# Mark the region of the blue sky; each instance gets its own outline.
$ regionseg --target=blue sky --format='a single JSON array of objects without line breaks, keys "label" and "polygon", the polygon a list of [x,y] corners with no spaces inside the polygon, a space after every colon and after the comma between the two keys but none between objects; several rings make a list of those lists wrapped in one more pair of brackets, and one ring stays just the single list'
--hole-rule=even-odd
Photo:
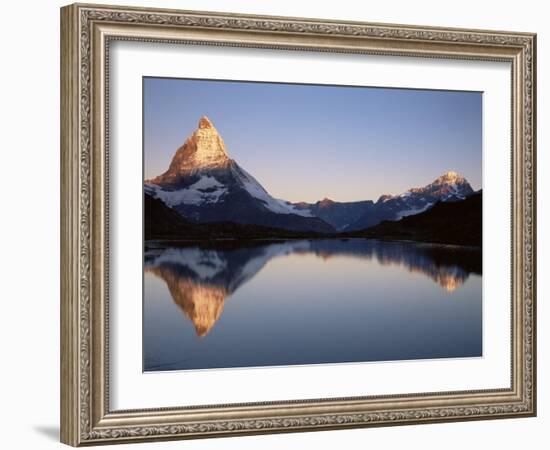
[{"label": "blue sky", "polygon": [[428,184],[444,172],[454,170],[465,176],[475,190],[481,188],[482,164],[482,93],[473,92],[330,86],[154,78],[144,78],[144,165],[145,179],[165,172],[176,150],[195,129],[201,115],[208,116],[224,140],[230,157],[256,178],[273,196],[291,201],[316,201],[326,197],[339,201],[377,199],[380,195],[401,193],[412,187]]}]

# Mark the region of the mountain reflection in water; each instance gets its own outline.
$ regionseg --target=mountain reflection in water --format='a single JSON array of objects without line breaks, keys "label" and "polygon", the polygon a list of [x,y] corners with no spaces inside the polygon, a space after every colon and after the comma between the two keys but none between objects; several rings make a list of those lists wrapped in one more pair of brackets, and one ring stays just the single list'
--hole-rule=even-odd
[{"label": "mountain reflection in water", "polygon": [[207,248],[197,246],[175,247],[165,247],[154,242],[147,242],[144,271],[152,274],[165,282],[173,300],[193,324],[197,336],[202,337],[208,334],[222,315],[225,300],[233,294],[245,283],[255,277],[270,260],[284,255],[299,254],[314,255],[328,262],[337,257],[351,257],[360,260],[375,262],[381,266],[394,266],[415,274],[425,275],[444,290],[450,293],[460,288],[471,274],[481,274],[481,253],[479,249],[407,242],[389,242],[361,239],[342,240],[314,240],[286,241],[260,245],[249,244],[238,246],[226,242],[225,247]]}]

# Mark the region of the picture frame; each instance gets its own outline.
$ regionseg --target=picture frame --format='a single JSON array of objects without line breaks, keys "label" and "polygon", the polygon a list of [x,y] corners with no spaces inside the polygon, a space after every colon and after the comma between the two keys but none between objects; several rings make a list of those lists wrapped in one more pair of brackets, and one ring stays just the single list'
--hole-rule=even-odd
[{"label": "picture frame", "polygon": [[[536,35],[531,33],[459,29],[188,11],[79,4],[61,8],[61,441],[72,446],[288,432],[487,419],[530,417],[536,415]],[[119,41],[165,45],[202,45],[223,48],[259,49],[272,52],[292,50],[297,58],[303,52],[364,56],[409,57],[419,61],[442,60],[470,62],[483,61],[502,62],[510,65],[510,196],[510,278],[510,350],[509,367],[510,385],[506,387],[449,391],[428,390],[387,395],[361,395],[324,398],[246,401],[223,404],[160,406],[155,408],[113,409],[110,403],[112,392],[110,368],[114,363],[110,348],[110,284],[114,281],[109,262],[111,257],[109,188],[113,175],[109,140],[112,133],[109,110],[111,45]]]}]

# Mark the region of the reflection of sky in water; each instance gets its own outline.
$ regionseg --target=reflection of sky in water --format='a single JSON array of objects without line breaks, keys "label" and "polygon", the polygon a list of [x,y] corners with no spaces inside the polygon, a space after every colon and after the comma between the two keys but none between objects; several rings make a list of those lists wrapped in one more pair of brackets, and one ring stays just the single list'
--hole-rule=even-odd
[{"label": "reflection of sky in water", "polygon": [[481,326],[481,260],[479,251],[422,244],[357,240],[298,241],[232,249],[162,248],[146,252],[144,304],[144,370],[162,370],[371,361],[428,358],[480,356],[482,339]]}]

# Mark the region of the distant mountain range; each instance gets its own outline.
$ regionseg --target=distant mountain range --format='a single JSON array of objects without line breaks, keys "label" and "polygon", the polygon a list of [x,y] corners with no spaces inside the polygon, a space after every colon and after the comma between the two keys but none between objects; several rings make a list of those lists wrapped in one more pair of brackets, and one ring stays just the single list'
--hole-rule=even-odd
[{"label": "distant mountain range", "polygon": [[296,207],[304,211],[309,211],[314,215],[321,218],[339,231],[350,231],[364,229],[375,225],[385,220],[398,220],[404,217],[420,213],[427,210],[438,202],[447,202],[463,200],[474,193],[474,192],[467,180],[455,172],[447,172],[429,184],[423,187],[412,188],[404,193],[395,196],[389,195],[383,195],[375,202],[371,201],[347,202],[336,202],[329,199],[324,199],[313,204],[303,203],[296,204]]},{"label": "distant mountain range", "polygon": [[[455,172],[447,172],[426,186],[413,188],[399,195],[383,195],[376,201],[338,202],[326,199],[313,203],[292,203],[274,198],[261,185],[256,179],[229,157],[223,140],[209,119],[202,116],[196,130],[176,152],[166,172],[145,182],[145,220],[146,236],[182,234],[198,237],[205,235],[227,236],[233,232],[240,235],[280,234],[284,229],[288,235],[308,233],[324,234],[351,233],[367,229],[386,221],[398,221],[405,226],[405,218],[428,211],[440,203],[460,203],[473,195],[474,191],[466,179]],[[204,224],[201,229],[197,224]]]}]

